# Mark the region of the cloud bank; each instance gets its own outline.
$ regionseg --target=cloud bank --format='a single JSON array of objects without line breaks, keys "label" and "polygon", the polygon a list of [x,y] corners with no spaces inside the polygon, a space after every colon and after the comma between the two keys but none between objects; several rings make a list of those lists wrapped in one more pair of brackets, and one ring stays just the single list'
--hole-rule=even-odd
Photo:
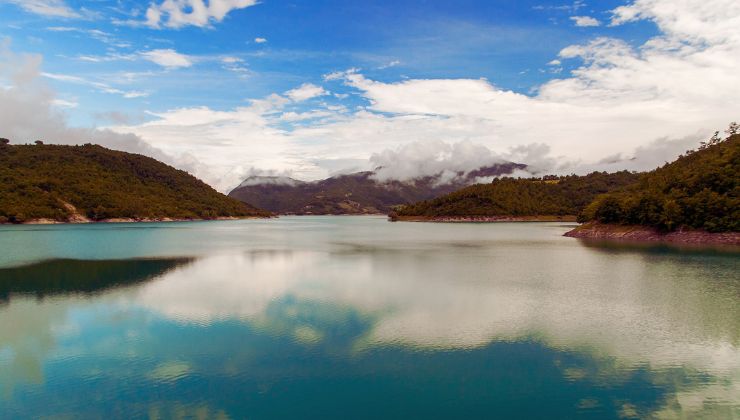
[{"label": "cloud bank", "polygon": [[74,145],[88,143],[99,144],[109,148],[147,155],[194,173],[203,171],[201,163],[183,154],[178,157],[174,157],[153,146],[134,134],[117,132],[107,129],[101,129],[70,127],[67,123],[65,114],[59,110],[60,99],[56,98],[54,92],[42,81],[40,69],[43,60],[40,55],[16,54],[10,50],[8,39],[0,42],[0,126],[2,130],[0,136],[11,139],[13,144],[28,143],[40,139],[48,143]]},{"label": "cloud bank", "polygon": [[[576,66],[569,76],[546,82],[532,96],[505,90],[484,79],[411,79],[398,82],[385,82],[369,79],[358,68],[326,75],[323,86],[304,84],[282,95],[272,95],[233,110],[217,111],[204,107],[172,110],[155,114],[156,119],[143,125],[115,127],[116,131],[135,133],[166,151],[198,150],[206,165],[222,163],[223,178],[211,181],[224,190],[240,181],[227,178],[253,167],[291,171],[297,178],[312,179],[326,176],[328,171],[315,162],[367,159],[367,169],[383,165],[384,177],[408,178],[442,168],[452,170],[496,158],[509,158],[529,164],[543,172],[583,172],[594,168],[648,170],[671,159],[737,117],[737,99],[740,95],[740,32],[740,4],[730,0],[643,0],[614,10],[610,25],[620,25],[639,20],[650,20],[658,26],[660,34],[636,48],[617,38],[602,37],[563,49],[555,60]],[[361,108],[350,110],[320,102],[302,110],[288,109],[286,103],[324,96],[333,84],[342,84],[366,102]],[[457,152],[468,148],[476,149],[475,160]],[[434,159],[441,153],[451,153],[448,158]]]},{"label": "cloud bank", "polygon": [[[485,79],[403,79],[399,81],[376,80],[358,68],[329,73],[320,81],[301,81],[293,88],[248,101],[236,108],[214,109],[203,106],[150,111],[146,122],[119,122],[109,130],[122,135],[132,135],[129,141],[119,141],[119,146],[135,152],[149,146],[224,192],[237,185],[254,169],[285,171],[300,179],[315,179],[343,171],[337,165],[343,162],[355,169],[383,168],[380,177],[406,179],[441,171],[471,170],[473,166],[504,159],[529,164],[533,173],[582,173],[592,170],[647,170],[670,160],[739,117],[736,98],[740,97],[740,3],[733,0],[638,0],[613,10],[602,33],[609,33],[610,27],[648,20],[656,25],[660,34],[636,46],[619,39],[605,36],[564,48],[550,63],[574,70],[542,85],[530,95],[506,90]],[[168,0],[150,5],[157,26],[205,25],[224,18],[230,11],[256,4],[251,1],[184,1]],[[56,127],[64,127],[64,116],[50,106],[52,93],[16,96],[2,105],[9,110],[2,115],[21,139],[31,136],[58,137],[54,132],[34,128],[37,111],[33,106],[10,106],[15,102],[43,103]],[[196,59],[169,49],[153,49],[138,55],[168,69],[184,68],[194,64]],[[218,65],[245,71],[243,58],[218,56]],[[21,86],[16,83],[1,94],[10,95]],[[9,118],[22,111],[28,115]],[[126,96],[139,92],[116,92]],[[107,86],[90,85],[100,90]]]}]

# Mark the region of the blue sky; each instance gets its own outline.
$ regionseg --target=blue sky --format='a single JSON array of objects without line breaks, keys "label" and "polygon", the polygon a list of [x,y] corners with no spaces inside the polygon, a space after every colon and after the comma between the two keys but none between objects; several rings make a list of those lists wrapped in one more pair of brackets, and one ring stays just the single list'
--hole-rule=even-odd
[{"label": "blue sky", "polygon": [[[448,156],[460,141],[481,144],[500,157],[523,144],[545,143],[554,154],[574,146],[548,143],[542,133],[515,141],[496,141],[522,129],[513,126],[490,138],[481,133],[510,122],[503,117],[480,115],[476,110],[497,99],[483,99],[483,105],[462,113],[429,108],[427,94],[450,95],[450,101],[465,101],[465,89],[512,99],[511,107],[522,106],[521,114],[547,100],[553,103],[573,105],[592,94],[597,83],[602,96],[594,100],[607,110],[627,103],[647,106],[641,92],[666,89],[659,80],[630,84],[626,75],[606,81],[603,68],[620,68],[627,54],[637,57],[640,75],[658,71],[660,60],[645,56],[646,47],[659,40],[683,43],[705,52],[708,34],[682,33],[668,26],[707,2],[654,0],[558,1],[440,1],[406,0],[365,2],[333,0],[291,1],[269,0],[169,0],[139,1],[117,0],[0,0],[0,35],[15,55],[42,57],[38,79],[54,91],[53,112],[62,112],[68,127],[114,127],[117,132],[130,132],[170,157],[174,164],[195,157],[204,177],[219,185],[235,182],[217,179],[227,172],[239,177],[254,170],[278,170],[308,178],[324,176],[335,170],[361,168],[360,162],[389,148],[399,152],[411,142],[426,142]],[[175,121],[174,110],[206,110],[208,123],[217,126],[220,111],[232,121],[244,106],[265,120],[248,126],[269,130],[239,138],[214,131],[214,142],[206,145],[213,155],[200,159],[203,144],[174,144],[161,134],[167,121]],[[628,141],[623,150],[605,146],[571,158],[590,163],[655,141],[660,130],[629,126],[628,131],[640,141]],[[388,142],[365,129],[357,131],[369,141],[352,149],[340,133],[347,125],[379,120],[398,140]],[[219,157],[213,145],[239,142],[265,151],[263,157],[244,156],[241,161],[214,170]],[[414,131],[450,129],[450,133],[437,136],[415,135],[403,142],[403,121],[417,117],[439,125]],[[256,111],[254,101],[266,100],[271,94],[290,99]],[[697,16],[709,25],[732,24],[732,16]],[[663,133],[676,136],[692,134],[705,127],[697,124]],[[474,118],[485,120],[465,133],[454,124]],[[737,8],[731,0],[707,0],[719,9]],[[665,49],[658,52],[679,63],[688,60]],[[602,103],[617,92],[622,98],[618,105]],[[621,117],[632,122],[642,118],[636,108],[633,115]],[[160,121],[159,136],[146,124]],[[567,96],[572,90],[585,90],[576,99]],[[307,89],[293,97],[286,92],[302,87]],[[282,144],[269,157],[270,142]],[[405,90],[403,99],[417,102],[400,104],[398,95]],[[304,147],[316,143],[315,156],[305,159],[314,152]],[[593,120],[612,125],[599,114]],[[307,136],[295,134],[302,129],[312,130]],[[466,83],[484,79],[484,84]]]},{"label": "blue sky", "polygon": [[[89,86],[57,80],[51,82],[60,96],[79,105],[68,112],[74,125],[97,123],[103,110],[135,112],[141,109],[164,110],[176,107],[205,105],[217,109],[226,109],[243,103],[245,99],[262,97],[274,92],[285,91],[305,82],[320,83],[324,74],[356,67],[375,80],[391,82],[408,78],[486,78],[499,87],[527,94],[547,80],[558,76],[548,64],[564,47],[606,34],[622,37],[638,45],[655,33],[654,25],[579,27],[570,19],[574,16],[593,16],[601,20],[621,1],[602,1],[596,6],[542,1],[327,1],[294,1],[266,0],[255,6],[234,10],[222,21],[202,27],[192,25],[169,29],[134,27],[115,21],[144,20],[139,14],[149,6],[149,1],[66,1],[70,10],[91,14],[89,18],[73,19],[33,13],[15,4],[0,1],[2,35],[12,38],[13,49],[44,55],[44,72],[81,77],[126,92],[147,94],[137,98],[126,98]],[[87,60],[170,48],[195,59],[191,67],[168,69],[142,59],[93,62]],[[218,60],[223,57],[236,57],[244,61],[229,67]],[[267,42],[255,42],[260,37]]]}]

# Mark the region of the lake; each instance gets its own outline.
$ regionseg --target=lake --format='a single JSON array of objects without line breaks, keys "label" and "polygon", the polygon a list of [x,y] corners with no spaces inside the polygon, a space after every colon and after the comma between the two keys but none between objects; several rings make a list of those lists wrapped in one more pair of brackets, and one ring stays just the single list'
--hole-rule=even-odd
[{"label": "lake", "polygon": [[275,220],[0,227],[0,418],[398,418],[740,418],[740,255],[722,252],[589,244],[561,236],[573,225],[554,223],[448,224],[389,223],[382,217],[286,217]]}]

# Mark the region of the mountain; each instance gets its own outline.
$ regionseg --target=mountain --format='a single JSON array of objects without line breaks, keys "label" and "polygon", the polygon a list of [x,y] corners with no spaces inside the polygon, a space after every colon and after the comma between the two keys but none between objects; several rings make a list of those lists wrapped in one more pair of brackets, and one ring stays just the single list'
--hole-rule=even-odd
[{"label": "mountain", "polygon": [[314,182],[304,182],[285,177],[249,177],[239,186],[229,193],[229,196],[279,214],[386,214],[395,206],[432,198],[445,194],[475,182],[479,178],[508,174],[518,169],[525,169],[525,165],[510,163],[504,163],[478,169],[468,173],[457,173],[455,180],[443,184],[441,174],[403,182],[394,180],[380,181],[375,179],[375,172],[369,171],[337,176]]},{"label": "mountain", "polygon": [[400,207],[392,215],[392,219],[401,220],[447,220],[464,219],[483,220],[487,218],[492,220],[503,219],[535,219],[568,217],[574,219],[598,195],[635,182],[639,175],[626,171],[612,174],[595,172],[585,176],[548,176],[541,178],[499,178],[488,184],[473,185],[431,200],[423,201]]},{"label": "mountain", "polygon": [[740,231],[740,134],[735,134],[724,140],[715,137],[696,151],[689,151],[674,161],[641,176],[637,183],[598,197],[586,207],[580,221],[612,225],[635,225],[651,227],[663,232],[685,229],[701,230],[714,233]]},{"label": "mountain", "polygon": [[210,219],[228,217],[267,217],[271,213],[227,197],[187,173],[145,156],[110,150],[100,146],[88,144],[81,146],[43,145],[11,145],[0,141],[0,222],[20,223],[41,219],[60,222],[73,221],[98,221],[114,219],[148,220],[175,219]]}]

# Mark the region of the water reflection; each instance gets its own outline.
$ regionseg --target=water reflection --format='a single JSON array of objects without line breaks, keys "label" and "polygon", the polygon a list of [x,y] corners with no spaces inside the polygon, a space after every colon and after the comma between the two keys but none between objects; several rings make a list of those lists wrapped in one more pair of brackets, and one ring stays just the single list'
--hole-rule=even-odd
[{"label": "water reflection", "polygon": [[170,259],[112,260],[91,261],[66,259],[49,260],[18,267],[0,268],[0,303],[7,302],[11,294],[31,294],[39,298],[51,295],[67,293],[82,293],[89,294],[117,287],[141,283],[163,274],[177,267],[191,262],[193,258],[174,258]]},{"label": "water reflection", "polygon": [[121,287],[141,284],[191,262],[189,258],[178,259],[101,261],[61,260],[45,261],[24,266],[0,269],[0,366],[3,374],[0,383],[0,391],[7,396],[16,382],[40,384],[44,382],[43,362],[55,348],[58,338],[80,334],[81,325],[71,314],[78,309],[87,307],[90,300],[83,297],[96,295]]},{"label": "water reflection", "polygon": [[[433,417],[602,418],[687,417],[730,418],[740,415],[740,299],[736,255],[608,250],[561,238],[558,225],[505,226],[489,237],[464,225],[452,236],[448,227],[408,236],[406,224],[394,239],[370,233],[360,220],[355,239],[333,224],[329,233],[319,227],[299,226],[303,233],[319,239],[313,250],[303,244],[287,247],[283,236],[242,249],[206,255],[171,266],[149,265],[148,281],[123,281],[133,287],[100,289],[94,296],[54,295],[40,301],[11,292],[9,302],[0,308],[0,385],[5,389],[0,416],[31,417],[68,413],[80,418],[112,413],[130,416],[193,416],[247,418],[304,417]],[[117,261],[119,274],[137,272],[142,261]],[[18,279],[33,278],[33,267],[12,270]],[[46,273],[69,270],[89,273],[90,281],[101,278],[92,270],[56,268]]]}]

